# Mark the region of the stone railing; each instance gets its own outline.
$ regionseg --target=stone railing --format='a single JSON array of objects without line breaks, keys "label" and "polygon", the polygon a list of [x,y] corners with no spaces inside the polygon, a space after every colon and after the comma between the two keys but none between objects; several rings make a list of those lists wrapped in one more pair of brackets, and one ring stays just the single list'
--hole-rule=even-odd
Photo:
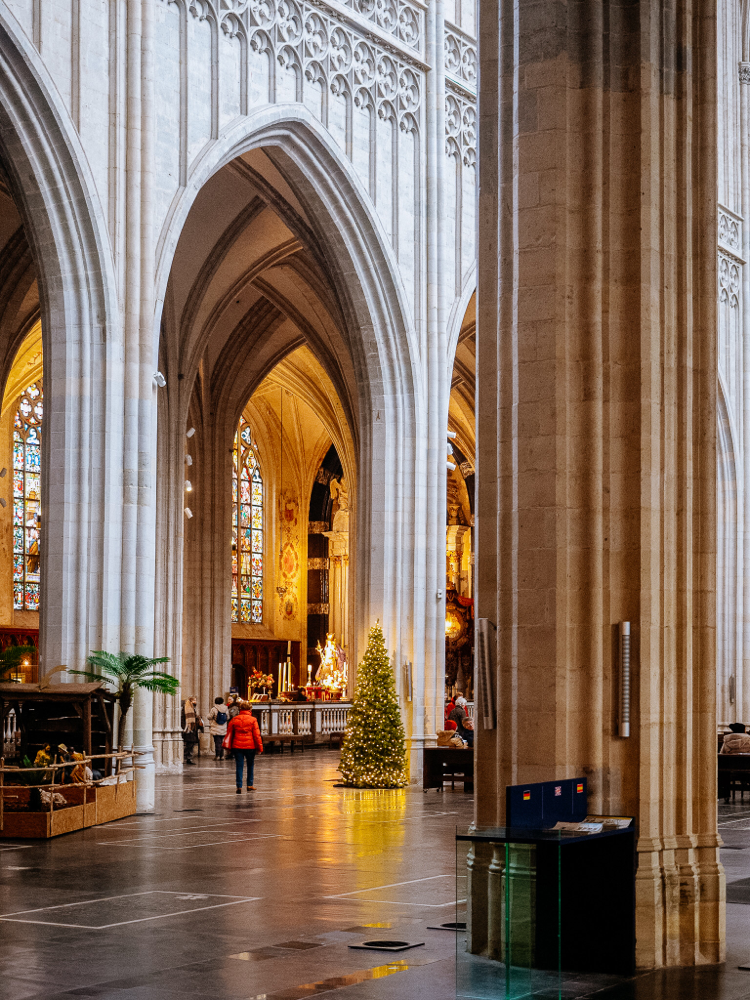
[{"label": "stone railing", "polygon": [[2,744],[3,756],[13,756],[17,750],[16,734],[18,730],[16,715],[14,708],[10,710],[3,721],[3,740]]},{"label": "stone railing", "polygon": [[269,738],[276,736],[297,735],[307,737],[311,743],[327,741],[333,733],[342,733],[346,728],[351,702],[321,702],[293,704],[273,703],[257,703],[253,705],[253,713],[258,722],[262,737]]}]

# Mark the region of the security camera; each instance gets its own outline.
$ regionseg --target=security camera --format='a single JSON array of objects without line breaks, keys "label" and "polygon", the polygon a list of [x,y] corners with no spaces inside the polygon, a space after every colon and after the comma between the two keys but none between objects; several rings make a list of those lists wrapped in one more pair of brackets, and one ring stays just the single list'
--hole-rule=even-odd
[{"label": "security camera", "polygon": [[449,430],[447,432],[447,437],[450,439],[455,439],[457,435],[457,432]]},{"label": "security camera", "polygon": [[166,379],[160,371],[156,371],[153,376],[154,381],[158,387],[162,388],[166,386]]},{"label": "security camera", "polygon": [[449,461],[447,461],[447,467],[449,471],[453,471],[456,469],[456,465],[453,463]]},{"label": "security camera", "polygon": [[185,515],[188,519],[192,519],[193,515],[192,510],[188,507],[187,506],[184,510]]}]

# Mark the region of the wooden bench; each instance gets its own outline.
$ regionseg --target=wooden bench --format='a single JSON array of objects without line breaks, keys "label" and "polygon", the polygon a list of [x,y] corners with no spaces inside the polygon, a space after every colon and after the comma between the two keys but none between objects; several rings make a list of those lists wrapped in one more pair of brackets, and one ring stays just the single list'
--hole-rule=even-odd
[{"label": "wooden bench", "polygon": [[283,753],[283,748],[286,743],[290,746],[290,750],[293,754],[296,744],[300,745],[303,751],[305,743],[310,741],[310,737],[302,734],[271,734],[263,736],[263,741],[264,747],[273,744],[279,744],[279,752]]},{"label": "wooden bench", "polygon": [[725,802],[729,802],[731,796],[734,800],[738,785],[743,797],[746,789],[750,790],[750,754],[718,754],[718,797],[723,798]]},{"label": "wooden bench", "polygon": [[473,750],[469,748],[463,749],[452,747],[425,747],[423,751],[423,788],[425,792],[433,787],[442,792],[444,782],[450,778],[453,789],[456,781],[463,783],[463,792],[472,792],[474,779],[474,757]]}]

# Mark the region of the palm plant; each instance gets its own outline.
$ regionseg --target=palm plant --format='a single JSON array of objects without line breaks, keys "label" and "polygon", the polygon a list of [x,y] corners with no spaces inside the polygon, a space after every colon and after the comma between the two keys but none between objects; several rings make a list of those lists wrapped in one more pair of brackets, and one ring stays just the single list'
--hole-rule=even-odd
[{"label": "palm plant", "polygon": [[0,681],[7,673],[17,672],[18,667],[22,664],[25,659],[30,659],[36,654],[36,650],[34,646],[29,645],[27,646],[9,646],[0,652]]},{"label": "palm plant", "polygon": [[116,685],[115,696],[120,709],[118,732],[118,749],[122,752],[124,739],[126,717],[131,707],[135,690],[141,688],[149,691],[175,695],[180,682],[166,672],[153,670],[155,664],[170,662],[168,657],[148,658],[139,654],[129,654],[122,652],[115,654],[104,651],[93,651],[86,660],[92,669],[84,670],[69,670],[71,674],[84,677],[90,681],[102,681]]}]

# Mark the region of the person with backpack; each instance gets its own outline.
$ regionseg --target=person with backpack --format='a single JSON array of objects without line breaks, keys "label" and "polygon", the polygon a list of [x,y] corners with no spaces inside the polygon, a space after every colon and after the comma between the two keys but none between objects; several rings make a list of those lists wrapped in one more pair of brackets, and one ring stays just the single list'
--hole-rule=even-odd
[{"label": "person with backpack", "polygon": [[224,760],[224,755],[223,741],[227,731],[227,726],[229,718],[227,708],[222,697],[216,697],[215,702],[209,713],[209,718],[210,734],[213,738],[215,750],[215,760]]}]

